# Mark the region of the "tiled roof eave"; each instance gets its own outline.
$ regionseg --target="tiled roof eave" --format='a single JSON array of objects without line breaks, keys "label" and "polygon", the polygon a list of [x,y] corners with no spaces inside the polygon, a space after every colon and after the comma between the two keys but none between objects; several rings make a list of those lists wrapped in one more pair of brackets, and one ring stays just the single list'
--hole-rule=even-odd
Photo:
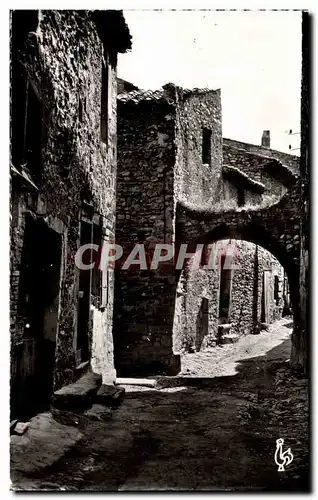
[{"label": "tiled roof eave", "polygon": [[263,193],[266,189],[265,185],[262,183],[253,179],[236,167],[224,165],[223,168],[223,175],[233,182],[234,184],[238,184],[246,186],[246,188],[257,193]]},{"label": "tiled roof eave", "polygon": [[[158,101],[162,100],[171,104],[176,104],[176,98],[168,94],[164,89],[154,90],[147,90],[140,89],[120,94],[117,97],[118,100],[122,102],[132,102],[138,104],[139,102],[150,101]],[[180,98],[198,95],[202,95],[210,93],[217,92],[216,90],[206,89],[186,89],[178,88],[177,90],[178,98]]]},{"label": "tiled roof eave", "polygon": [[292,182],[296,182],[299,176],[295,173],[289,168],[281,162],[277,160],[273,159],[272,158],[264,167],[264,168],[268,174],[283,182],[291,183]]}]

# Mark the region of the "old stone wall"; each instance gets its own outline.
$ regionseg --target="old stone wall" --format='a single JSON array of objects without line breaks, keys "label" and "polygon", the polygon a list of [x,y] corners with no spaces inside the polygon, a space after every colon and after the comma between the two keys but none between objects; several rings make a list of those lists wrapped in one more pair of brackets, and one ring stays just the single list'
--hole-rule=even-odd
[{"label": "old stone wall", "polygon": [[[184,95],[179,91],[176,112],[176,152],[175,181],[174,188],[176,201],[186,201],[189,205],[201,206],[206,203],[217,202],[223,195],[222,170],[222,129],[221,106],[221,94],[220,90],[196,93],[195,90]],[[203,139],[204,129],[210,131],[211,137],[207,139],[209,152],[206,160],[202,157]]]},{"label": "old stone wall", "polygon": [[[150,257],[154,243],[173,243],[175,235],[175,206],[180,199],[195,205],[215,199],[219,196],[221,187],[222,153],[221,102],[220,91],[184,90],[168,83],[161,91],[133,91],[128,94],[121,94],[118,99],[118,146],[119,154],[118,169],[116,238],[119,243],[128,238],[128,248],[132,249],[134,243],[145,243]],[[159,370],[169,371],[170,367],[175,371],[177,361],[172,354],[172,327],[177,277],[173,265],[167,265],[158,271],[148,270],[149,262],[145,271],[116,269],[115,335],[116,367],[124,373],[142,370],[144,365],[154,373]],[[205,146],[208,151],[204,162],[202,149],[204,128],[209,133]],[[183,307],[177,299],[177,307]]]},{"label": "old stone wall", "polygon": [[[175,160],[173,108],[165,98],[160,99],[156,99],[124,102],[118,99],[118,153],[116,242],[124,246],[124,255],[116,270],[115,287],[115,315],[114,332],[116,368],[120,374],[135,373],[146,369],[153,373],[164,370],[169,371],[169,364],[173,364],[171,330],[174,305],[174,294],[171,294],[171,284],[175,279],[173,270],[153,270],[149,268],[155,243],[169,243],[173,237],[173,169]],[[146,267],[142,270],[137,264],[123,270],[123,264],[136,244],[145,244]],[[134,258],[140,259],[140,255]]]},{"label": "old stone wall", "polygon": [[[101,141],[101,103],[102,59],[109,60],[109,55],[103,51],[102,42],[87,11],[44,11],[40,15],[36,33],[30,34],[22,47],[19,56],[28,77],[45,109],[46,139],[42,146],[42,173],[36,180],[38,192],[18,194],[19,200],[12,196],[12,210],[20,212],[21,216],[12,231],[12,262],[11,271],[12,303],[11,307],[12,345],[22,341],[23,331],[17,327],[20,320],[16,315],[17,294],[24,232],[24,217],[21,211],[24,207],[37,218],[54,221],[51,225],[60,225],[63,242],[60,303],[56,343],[54,384],[56,388],[74,379],[76,364],[75,355],[79,273],[73,261],[79,244],[79,225],[83,200],[92,204],[94,213],[101,217],[104,234],[109,238],[114,236],[115,214],[116,155],[116,67],[109,65],[108,78],[108,137],[106,143]],[[91,367],[102,374],[104,382],[114,380],[112,336],[113,280],[109,279],[109,301],[104,311],[92,311]],[[26,165],[32,178],[32,165]]]},{"label": "old stone wall", "polygon": [[310,369],[310,328],[309,324],[311,299],[310,294],[310,279],[309,275],[310,255],[310,223],[309,219],[310,215],[310,173],[309,169],[311,150],[310,127],[311,81],[311,49],[310,35],[312,28],[312,16],[307,12],[302,12],[302,70],[301,93],[301,149],[300,170],[302,182],[301,185],[301,196],[300,200],[301,220],[299,229],[300,247],[300,269],[299,284],[300,306],[300,320],[298,325],[298,329],[294,331],[293,338],[293,347],[291,357],[291,361],[295,367],[299,368],[308,376]]},{"label": "old stone wall", "polygon": [[[282,208],[280,220],[284,227],[276,227],[276,208],[268,211],[250,211],[242,206],[238,213],[236,209],[237,187],[223,178],[222,163],[238,168],[254,182],[265,183],[265,191],[277,197],[269,204],[274,205],[286,192],[285,186],[267,173],[264,168],[272,159],[281,161],[281,154],[267,150],[258,155],[258,147],[239,147],[240,143],[222,145],[221,108],[221,92],[195,89],[190,91],[168,84],[156,92],[136,90],[119,96],[118,103],[119,119],[118,136],[119,156],[116,236],[119,243],[123,240],[128,246],[126,258],[135,243],[147,243],[146,253],[151,258],[150,243],[174,242],[176,253],[180,244],[209,240],[209,231],[215,232],[212,241],[228,237],[251,241],[269,250],[285,265],[285,252],[292,254],[286,265],[295,280],[292,268],[295,260],[296,274],[298,262],[294,229],[298,223],[297,214]],[[115,340],[117,365],[121,373],[140,373],[141,369],[155,374],[171,361],[172,335],[174,353],[178,354],[183,347],[191,349],[204,348],[214,343],[218,338],[220,277],[219,271],[187,268],[181,274],[172,267],[166,266],[158,272],[150,271],[148,261],[144,271],[120,270],[121,262],[116,272]],[[261,320],[261,303],[263,272],[269,264],[275,262],[274,267],[281,283],[282,267],[274,257],[258,246],[239,241],[239,268],[233,272],[233,292],[229,320],[235,335],[253,332]],[[273,280],[270,275],[267,279],[268,297],[267,323],[280,316],[283,304],[273,304]],[[245,189],[245,204],[249,207],[262,204],[261,190],[257,189]],[[208,318],[208,327],[203,339],[199,323],[204,313]],[[223,202],[230,204],[226,210],[215,211],[214,207]],[[208,313],[202,311],[208,302]]]}]

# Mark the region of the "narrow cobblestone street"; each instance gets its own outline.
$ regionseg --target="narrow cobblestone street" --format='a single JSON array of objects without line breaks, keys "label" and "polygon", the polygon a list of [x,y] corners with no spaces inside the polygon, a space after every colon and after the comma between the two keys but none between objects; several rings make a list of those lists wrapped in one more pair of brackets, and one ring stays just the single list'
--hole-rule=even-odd
[{"label": "narrow cobblestone street", "polygon": [[[249,334],[241,338],[238,342],[214,347],[190,354],[185,354],[181,357],[182,361],[181,366],[181,375],[189,376],[217,377],[231,375],[235,375],[236,371],[237,361],[251,358],[252,357],[265,355],[271,349],[280,345],[284,341],[290,338],[292,327],[292,322],[291,318],[284,318],[268,325],[268,330],[264,330],[258,335]],[[273,355],[275,357],[280,356],[280,350],[276,349]],[[287,359],[290,353],[287,353]]]},{"label": "narrow cobblestone street", "polygon": [[[181,377],[162,378],[155,388],[126,386],[126,396],[120,408],[107,413],[106,421],[87,420],[79,425],[83,438],[59,460],[51,466],[23,476],[17,463],[12,468],[11,475],[15,490],[22,484],[24,489],[87,491],[116,490],[134,491],[139,490],[296,490],[306,488],[308,464],[307,406],[308,400],[307,381],[291,373],[287,360],[290,352],[291,321],[284,320],[272,326],[271,331],[255,337],[255,341],[244,339],[241,344],[244,348],[245,355],[239,345],[227,346],[219,357],[216,369],[212,369],[212,353],[198,353],[193,355],[192,374],[199,363],[207,378]],[[284,438],[286,448],[290,447],[294,456],[293,462],[282,472],[278,472],[274,459],[275,443],[278,438]],[[223,373],[226,363],[230,366],[237,359],[237,374]],[[210,363],[209,373],[204,364],[204,358],[206,365]],[[191,366],[190,360],[186,358],[186,366]],[[213,379],[213,373],[223,374]]]}]

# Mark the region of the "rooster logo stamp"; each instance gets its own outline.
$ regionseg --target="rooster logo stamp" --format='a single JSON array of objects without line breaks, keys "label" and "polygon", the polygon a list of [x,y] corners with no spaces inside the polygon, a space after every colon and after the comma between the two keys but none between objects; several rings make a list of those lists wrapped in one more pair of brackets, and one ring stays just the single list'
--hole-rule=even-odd
[{"label": "rooster logo stamp", "polygon": [[276,449],[274,457],[275,461],[275,462],[278,466],[278,471],[285,471],[285,466],[288,466],[293,460],[293,455],[290,448],[283,452],[283,449],[284,439],[281,438],[276,440]]}]

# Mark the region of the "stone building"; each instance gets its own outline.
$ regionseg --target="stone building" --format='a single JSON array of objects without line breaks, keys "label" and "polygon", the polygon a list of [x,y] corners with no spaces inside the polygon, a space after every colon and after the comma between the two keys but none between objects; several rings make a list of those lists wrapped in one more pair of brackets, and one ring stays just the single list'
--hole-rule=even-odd
[{"label": "stone building", "polygon": [[[53,390],[73,381],[85,370],[89,368],[102,375],[104,383],[111,382],[115,379],[112,334],[113,295],[113,277],[111,269],[103,272],[97,269],[81,270],[75,265],[75,255],[79,246],[93,242],[98,244],[115,236],[116,143],[117,54],[131,48],[131,37],[121,11],[12,11],[11,36],[11,271],[11,410],[13,415],[27,416],[47,406]],[[86,255],[86,263],[90,263],[90,256]]]},{"label": "stone building", "polygon": [[[145,244],[151,256],[155,243],[172,244],[175,258],[182,242],[182,216],[178,218],[178,205],[203,213],[208,210],[217,215],[229,209],[249,211],[275,204],[288,190],[293,188],[298,176],[299,158],[269,149],[269,132],[264,133],[263,147],[222,138],[221,90],[198,89],[186,90],[167,83],[162,90],[154,91],[135,90],[118,94],[118,172],[116,238],[129,248],[138,243]],[[242,241],[236,244],[239,269],[228,279],[231,274],[218,270],[191,269],[191,260],[180,273],[176,272],[173,258],[155,270],[150,265],[141,271],[137,266],[124,269],[120,265],[116,271],[114,326],[115,364],[120,373],[177,373],[179,366],[179,351],[184,346],[200,349],[218,340],[220,330],[218,326],[221,318],[221,324],[233,323],[232,334],[255,332],[260,322],[268,322],[281,315],[283,307],[283,291],[287,284],[281,264],[263,248]],[[228,302],[231,294],[231,318],[228,307],[220,295],[220,289]],[[244,239],[254,241],[252,235],[248,234]],[[269,278],[267,270],[275,269]],[[264,286],[269,292],[263,293]]]}]

